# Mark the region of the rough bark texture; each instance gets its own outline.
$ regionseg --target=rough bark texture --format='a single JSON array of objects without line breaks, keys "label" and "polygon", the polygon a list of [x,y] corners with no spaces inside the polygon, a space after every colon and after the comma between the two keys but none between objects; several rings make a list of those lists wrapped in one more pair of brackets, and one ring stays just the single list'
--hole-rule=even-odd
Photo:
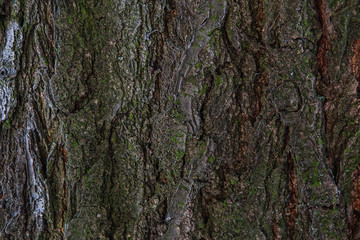
[{"label": "rough bark texture", "polygon": [[0,239],[307,239],[360,239],[360,101],[360,2],[356,0],[150,0],[11,0],[0,0],[0,167]]}]

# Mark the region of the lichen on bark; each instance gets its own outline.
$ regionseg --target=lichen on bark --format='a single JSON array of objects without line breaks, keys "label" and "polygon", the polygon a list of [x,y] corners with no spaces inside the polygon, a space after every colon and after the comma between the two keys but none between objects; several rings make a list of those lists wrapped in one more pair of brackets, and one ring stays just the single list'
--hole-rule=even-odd
[{"label": "lichen on bark", "polygon": [[0,239],[318,239],[357,239],[359,235],[359,100],[359,70],[360,58],[358,1],[302,0],[291,1],[205,0],[190,1],[170,0],[148,1],[79,0],[15,1],[0,1],[0,153]]}]

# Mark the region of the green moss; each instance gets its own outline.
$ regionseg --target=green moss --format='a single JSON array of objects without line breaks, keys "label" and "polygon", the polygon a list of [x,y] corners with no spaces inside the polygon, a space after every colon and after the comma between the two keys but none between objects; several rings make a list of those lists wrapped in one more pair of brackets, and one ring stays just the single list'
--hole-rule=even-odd
[{"label": "green moss", "polygon": [[72,17],[68,17],[67,19],[69,24],[71,25],[75,22],[74,21]]},{"label": "green moss", "polygon": [[172,110],[173,117],[177,120],[180,121],[181,119],[181,113],[177,110]]},{"label": "green moss", "polygon": [[3,121],[3,125],[5,129],[10,129],[11,128],[10,119],[7,119],[4,123]]},{"label": "green moss", "polygon": [[245,49],[249,49],[250,47],[249,43],[245,41],[241,43],[241,47]]},{"label": "green moss", "polygon": [[180,183],[179,188],[186,191],[189,191],[189,189],[185,186],[182,184],[181,185]]},{"label": "green moss", "polygon": [[239,125],[239,121],[237,120],[234,121],[234,126],[237,127]]},{"label": "green moss", "polygon": [[71,145],[71,146],[75,147],[79,146],[78,142],[76,140],[72,142]]},{"label": "green moss", "polygon": [[172,136],[171,139],[172,142],[176,144],[180,143],[179,142],[175,136]]},{"label": "green moss", "polygon": [[176,150],[175,154],[175,158],[178,159],[180,159],[184,157],[185,153],[184,151],[180,150]]},{"label": "green moss", "polygon": [[199,69],[202,65],[201,62],[197,62],[199,63],[196,63],[195,67],[197,68],[195,69]]},{"label": "green moss", "polygon": [[222,79],[220,75],[216,75],[215,80],[215,86],[217,87],[222,83]]},{"label": "green moss", "polygon": [[199,93],[201,95],[205,94],[207,89],[207,85],[205,82],[202,88]]}]

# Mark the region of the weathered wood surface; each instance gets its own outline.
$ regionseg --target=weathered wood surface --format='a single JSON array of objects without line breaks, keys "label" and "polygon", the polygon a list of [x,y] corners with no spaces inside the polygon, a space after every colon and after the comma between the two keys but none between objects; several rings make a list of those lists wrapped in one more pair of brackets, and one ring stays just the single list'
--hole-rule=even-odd
[{"label": "weathered wood surface", "polygon": [[360,239],[360,193],[359,143],[360,52],[360,4],[358,0],[276,0],[136,0],[132,1],[94,0],[0,0],[0,231],[0,239],[268,239]]}]

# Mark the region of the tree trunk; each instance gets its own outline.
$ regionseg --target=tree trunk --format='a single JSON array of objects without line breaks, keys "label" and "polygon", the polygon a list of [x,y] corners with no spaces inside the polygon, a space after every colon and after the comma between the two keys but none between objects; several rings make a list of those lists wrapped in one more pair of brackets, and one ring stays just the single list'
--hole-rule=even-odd
[{"label": "tree trunk", "polygon": [[0,121],[0,239],[326,239],[360,239],[360,111],[360,31],[360,2],[356,0],[295,0],[291,1],[239,0],[136,0],[132,1],[98,0],[0,0]]}]

